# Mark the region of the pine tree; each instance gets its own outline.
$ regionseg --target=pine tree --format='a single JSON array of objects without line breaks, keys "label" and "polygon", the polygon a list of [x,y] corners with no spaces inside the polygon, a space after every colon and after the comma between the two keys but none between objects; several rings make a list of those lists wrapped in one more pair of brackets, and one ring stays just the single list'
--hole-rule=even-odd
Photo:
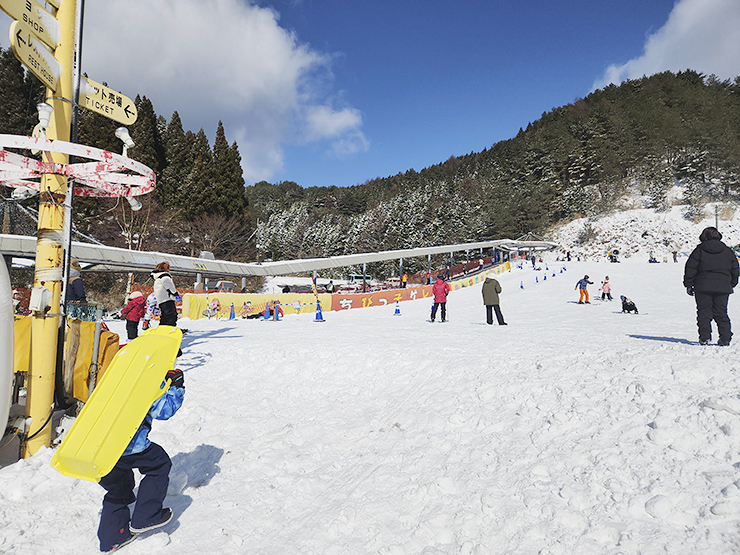
[{"label": "pine tree", "polygon": [[159,175],[164,165],[164,150],[161,138],[158,131],[157,118],[151,102],[146,96],[142,97],[137,95],[135,102],[138,112],[137,121],[131,126],[130,133],[135,145],[128,153],[130,157],[147,166]]},{"label": "pine tree", "polygon": [[215,212],[228,217],[241,216],[245,213],[246,206],[244,190],[244,184],[238,151],[234,142],[234,148],[230,147],[225,137],[225,133],[222,122],[219,120],[213,150],[213,166],[214,170],[213,181],[214,192],[218,199],[218,208]]},{"label": "pine tree", "polygon": [[179,114],[175,110],[164,134],[165,158],[165,167],[161,174],[155,193],[156,197],[162,205],[168,208],[175,208],[183,205],[179,196],[180,188],[192,169],[192,160],[191,155],[193,134],[186,135],[183,130],[182,124]]},{"label": "pine tree", "polygon": [[193,163],[192,169],[186,179],[179,188],[179,195],[182,216],[186,221],[191,220],[200,214],[213,214],[218,213],[219,200],[213,187],[213,159],[207,137],[202,127],[195,136],[191,151]]},{"label": "pine tree", "polygon": [[38,121],[34,104],[33,117],[26,110],[26,97],[25,72],[23,66],[17,59],[10,48],[6,50],[0,49],[0,133],[20,135],[31,134],[28,130],[30,124],[31,130]]}]

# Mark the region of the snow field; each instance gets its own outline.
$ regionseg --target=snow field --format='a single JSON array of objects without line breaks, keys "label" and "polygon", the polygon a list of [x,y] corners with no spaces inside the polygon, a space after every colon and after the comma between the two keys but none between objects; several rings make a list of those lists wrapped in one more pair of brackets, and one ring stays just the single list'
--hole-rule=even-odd
[{"label": "snow field", "polygon": [[[532,554],[731,554],[740,550],[740,436],[737,347],[697,346],[694,303],[681,286],[682,264],[648,264],[634,259],[620,264],[594,263],[549,264],[549,271],[534,272],[529,265],[501,276],[501,307],[509,326],[486,326],[479,285],[449,295],[449,323],[428,323],[431,299],[401,303],[401,317],[393,317],[395,305],[324,314],[325,323],[314,323],[312,314],[287,316],[283,321],[181,321],[189,329],[178,366],[185,371],[186,401],[173,420],[155,423],[151,438],[162,445],[174,460],[168,504],[176,513],[172,524],[124,548],[130,555],[156,553],[186,555],[207,552],[262,555],[305,554],[455,555]],[[49,467],[50,450],[0,470],[0,553],[97,553],[96,528],[103,491],[99,486],[63,477]],[[575,284],[585,273],[591,277],[592,305],[578,305]],[[609,274],[615,301],[597,302],[597,288]],[[641,314],[621,314],[620,294],[633,298]],[[740,305],[734,295],[730,300],[730,317],[740,326]],[[113,322],[113,330],[125,334],[123,323]]]}]

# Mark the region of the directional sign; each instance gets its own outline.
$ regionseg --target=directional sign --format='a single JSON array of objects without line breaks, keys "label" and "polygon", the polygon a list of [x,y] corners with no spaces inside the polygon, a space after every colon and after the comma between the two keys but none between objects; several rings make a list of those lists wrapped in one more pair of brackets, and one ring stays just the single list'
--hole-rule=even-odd
[{"label": "directional sign", "polygon": [[60,31],[60,25],[56,18],[46,10],[35,0],[0,0],[0,9],[6,12],[9,16],[26,24],[34,34],[38,38],[53,50],[59,45]]},{"label": "directional sign", "polygon": [[127,125],[133,124],[137,120],[138,112],[133,102],[127,97],[112,89],[83,76],[80,85],[80,89],[79,104],[87,109],[102,115],[120,123]]},{"label": "directional sign", "polygon": [[15,56],[43,83],[52,91],[56,90],[58,80],[62,71],[62,66],[45,46],[35,39],[35,35],[29,26],[20,21],[14,21],[10,28],[10,41]]}]

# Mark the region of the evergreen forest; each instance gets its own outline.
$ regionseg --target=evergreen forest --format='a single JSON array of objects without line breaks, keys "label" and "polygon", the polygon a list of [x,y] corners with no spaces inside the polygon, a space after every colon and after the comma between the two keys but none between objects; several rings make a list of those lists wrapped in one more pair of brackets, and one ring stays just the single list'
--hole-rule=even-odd
[{"label": "evergreen forest", "polygon": [[[602,88],[572,103],[549,111],[511,138],[470,154],[454,155],[436,165],[345,187],[304,187],[292,181],[244,185],[238,144],[227,142],[222,122],[215,122],[215,140],[211,146],[204,131],[185,130],[177,111],[168,119],[158,114],[143,90],[135,99],[139,120],[128,128],[136,145],[128,155],[155,170],[158,184],[154,193],[141,198],[144,208],[133,213],[128,203],[115,199],[75,199],[74,228],[108,245],[197,256],[201,250],[212,251],[217,258],[244,261],[295,259],[516,237],[531,233],[544,236],[555,223],[583,216],[596,216],[620,209],[625,198],[639,195],[644,206],[666,211],[672,204],[671,189],[681,188],[686,217],[694,218],[706,201],[734,201],[740,189],[740,77],[725,81],[690,70],[666,72]],[[28,135],[37,122],[36,103],[43,100],[44,88],[23,69],[10,50],[0,49],[0,133]],[[120,153],[121,143],[114,135],[118,123],[81,108],[77,142]],[[388,262],[368,269],[374,276],[390,275],[397,264]],[[420,271],[427,261],[409,261],[408,272]],[[22,201],[29,209],[37,205],[37,199]],[[9,198],[13,189],[2,187],[0,194]]]}]

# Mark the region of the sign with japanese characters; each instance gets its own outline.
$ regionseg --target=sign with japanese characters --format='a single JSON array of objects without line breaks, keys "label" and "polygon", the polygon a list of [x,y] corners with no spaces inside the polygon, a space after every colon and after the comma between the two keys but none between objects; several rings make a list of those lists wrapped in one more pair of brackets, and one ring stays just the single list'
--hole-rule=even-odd
[{"label": "sign with japanese characters", "polygon": [[59,23],[53,15],[46,10],[35,0],[0,0],[0,8],[11,17],[16,20],[23,22],[31,31],[34,35],[50,48],[54,50],[59,43],[60,35],[60,27]]},{"label": "sign with japanese characters", "polygon": [[127,97],[118,92],[87,77],[83,77],[80,84],[79,105],[87,109],[109,118],[125,125],[130,125],[134,123],[138,116],[138,112],[133,102]]},{"label": "sign with japanese characters", "polygon": [[17,20],[10,25],[10,42],[15,56],[45,85],[52,91],[56,90],[58,80],[61,74],[62,66],[54,57],[52,53],[40,42],[36,38],[30,27],[21,21]]}]

